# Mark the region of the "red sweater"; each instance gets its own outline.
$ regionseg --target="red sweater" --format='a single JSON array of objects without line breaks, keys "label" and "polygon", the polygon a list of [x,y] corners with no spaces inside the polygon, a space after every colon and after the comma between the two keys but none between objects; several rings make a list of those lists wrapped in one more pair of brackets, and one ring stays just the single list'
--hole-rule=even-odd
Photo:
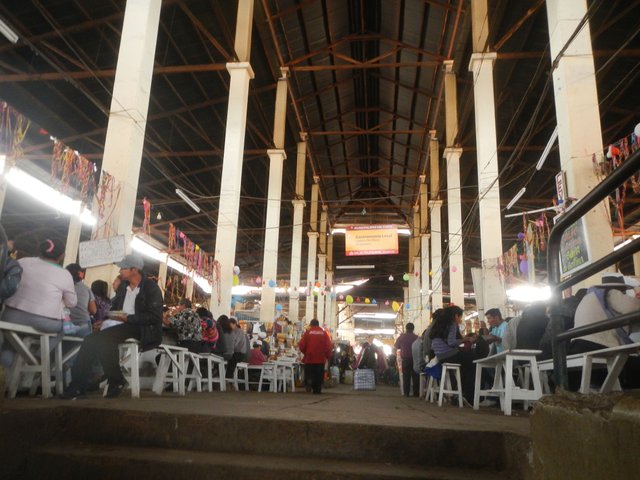
[{"label": "red sweater", "polygon": [[332,343],[330,337],[322,328],[313,326],[303,336],[299,343],[299,347],[304,356],[303,362],[306,364],[322,364],[331,357],[332,351]]}]

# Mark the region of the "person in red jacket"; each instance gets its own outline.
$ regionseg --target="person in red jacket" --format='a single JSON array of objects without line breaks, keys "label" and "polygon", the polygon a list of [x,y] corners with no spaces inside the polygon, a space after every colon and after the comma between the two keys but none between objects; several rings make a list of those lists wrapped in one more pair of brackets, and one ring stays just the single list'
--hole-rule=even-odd
[{"label": "person in red jacket", "polygon": [[328,334],[320,327],[317,318],[310,321],[310,327],[304,334],[299,343],[300,350],[304,355],[303,361],[305,365],[305,381],[308,387],[311,383],[311,386],[314,394],[320,394],[322,386],[325,362],[332,356],[332,343]]}]

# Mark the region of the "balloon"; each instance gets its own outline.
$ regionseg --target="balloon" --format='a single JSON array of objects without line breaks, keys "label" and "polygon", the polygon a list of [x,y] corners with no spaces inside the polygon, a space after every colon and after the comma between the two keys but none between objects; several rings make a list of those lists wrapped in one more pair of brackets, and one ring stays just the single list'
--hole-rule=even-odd
[{"label": "balloon", "polygon": [[528,262],[525,260],[521,260],[519,264],[519,268],[522,274],[528,274]]},{"label": "balloon", "polygon": [[457,273],[457,268],[454,264],[454,266],[451,266],[451,271],[455,273],[456,271]]},{"label": "balloon", "polygon": [[275,280],[271,279],[270,281],[269,279],[268,286],[271,288],[275,288],[276,286],[277,285]]},{"label": "balloon", "polygon": [[406,273],[403,275],[403,279],[405,282],[409,280],[409,275],[410,274]]},{"label": "balloon", "polygon": [[416,270],[415,275],[418,279],[420,277],[420,273],[417,271]]},{"label": "balloon", "polygon": [[398,312],[398,311],[400,308],[400,306],[397,301],[393,301],[392,306],[393,311]]},{"label": "balloon", "polygon": [[525,234],[521,232],[520,231],[517,235],[518,240],[522,241],[525,237]]},{"label": "balloon", "polygon": [[520,254],[519,256],[518,254],[519,260],[520,260],[523,261],[521,260],[526,260],[526,255],[524,254]]},{"label": "balloon", "polygon": [[232,285],[235,286],[239,285],[240,284],[240,280],[238,275],[234,275],[233,278]]},{"label": "balloon", "polygon": [[281,304],[276,304],[275,309],[276,307],[276,311],[282,311],[283,307]]},{"label": "balloon", "polygon": [[262,280],[260,276],[258,276],[257,278],[256,276],[255,282],[257,285],[261,285],[262,284]]},{"label": "balloon", "polygon": [[233,272],[235,275],[239,275],[240,274],[240,270],[239,266],[236,265],[235,267],[234,265]]},{"label": "balloon", "polygon": [[640,123],[639,123],[635,126],[634,131],[634,133],[637,138],[640,138]]},{"label": "balloon", "polygon": [[405,306],[407,310],[410,310],[411,308],[411,304],[409,303],[408,302]]},{"label": "balloon", "polygon": [[390,304],[389,300],[387,300],[383,303],[387,306]]},{"label": "balloon", "polygon": [[376,299],[372,299],[371,302],[372,304],[376,305],[377,303]]},{"label": "balloon", "polygon": [[338,298],[340,300],[344,300],[344,298],[345,298],[343,294],[340,294]]},{"label": "balloon", "polygon": [[369,298],[365,298],[364,302],[365,304],[369,304],[371,303]]},{"label": "balloon", "polygon": [[388,278],[389,281],[394,281],[394,279],[393,275],[390,275]]},{"label": "balloon", "polygon": [[433,276],[433,271],[429,271],[429,276]]},{"label": "balloon", "polygon": [[319,288],[320,286],[321,288],[321,284],[320,282],[316,282],[315,285],[315,286]]},{"label": "balloon", "polygon": [[317,296],[316,297],[318,296],[318,291],[316,290],[313,291],[313,296]]},{"label": "balloon", "polygon": [[361,300],[360,297],[356,297],[356,303],[360,303]]},{"label": "balloon", "polygon": [[355,301],[354,300],[352,296],[351,295],[347,295],[346,298],[346,303],[350,305],[351,304]]}]

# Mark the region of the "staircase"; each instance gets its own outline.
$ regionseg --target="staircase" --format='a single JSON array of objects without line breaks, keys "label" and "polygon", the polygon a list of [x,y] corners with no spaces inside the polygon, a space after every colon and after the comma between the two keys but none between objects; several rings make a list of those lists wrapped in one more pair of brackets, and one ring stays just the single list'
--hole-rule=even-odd
[{"label": "staircase", "polygon": [[0,446],[1,478],[109,480],[149,479],[157,480],[204,479],[319,479],[400,479],[459,480],[466,479],[491,480],[529,478],[523,465],[529,446],[529,439],[508,433],[400,427],[369,424],[347,424],[318,421],[262,419],[223,415],[180,414],[75,406],[48,408],[8,410],[0,413]]}]

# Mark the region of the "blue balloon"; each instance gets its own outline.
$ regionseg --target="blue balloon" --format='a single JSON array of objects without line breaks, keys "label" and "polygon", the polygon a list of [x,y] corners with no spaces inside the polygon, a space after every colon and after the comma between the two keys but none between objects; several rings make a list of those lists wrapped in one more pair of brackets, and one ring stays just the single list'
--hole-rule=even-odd
[{"label": "blue balloon", "polygon": [[268,285],[268,286],[272,288],[276,287],[276,281],[272,279],[273,280],[269,280]]},{"label": "blue balloon", "polygon": [[372,299],[371,303],[375,305],[377,304],[377,303],[376,299]]},{"label": "blue balloon", "polygon": [[406,305],[406,309],[409,310],[411,309],[411,304],[407,303]]},{"label": "blue balloon", "polygon": [[282,311],[283,307],[281,304],[276,304],[276,311]]}]

